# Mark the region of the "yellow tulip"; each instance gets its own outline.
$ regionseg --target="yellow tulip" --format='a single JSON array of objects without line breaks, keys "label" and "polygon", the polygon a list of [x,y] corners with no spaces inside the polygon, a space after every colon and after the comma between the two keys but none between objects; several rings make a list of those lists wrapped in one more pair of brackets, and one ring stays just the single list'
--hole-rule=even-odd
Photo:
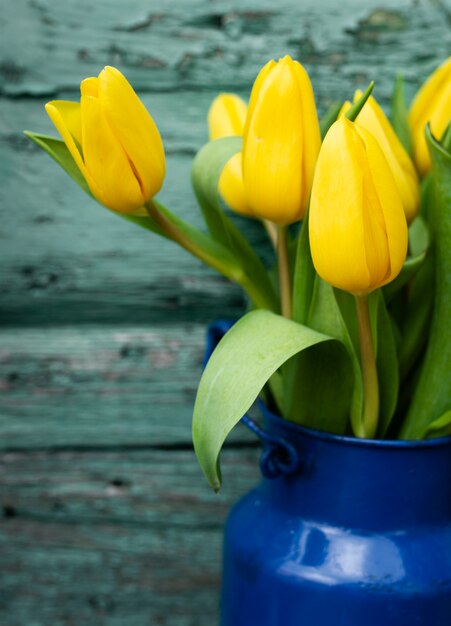
[{"label": "yellow tulip", "polygon": [[215,98],[210,107],[208,114],[208,121],[210,140],[231,136],[241,136],[243,133],[247,110],[247,105],[239,96],[229,93],[221,93]]},{"label": "yellow tulip", "polygon": [[451,120],[451,56],[442,65],[434,71],[419,90],[411,106],[409,114],[409,123],[411,128],[413,140],[413,157],[420,175],[424,176],[431,167],[431,161],[424,134],[426,123],[430,123],[432,133],[440,139]]},{"label": "yellow tulip", "polygon": [[[209,134],[211,140],[231,136],[242,136],[247,112],[247,105],[240,97],[229,93],[223,93],[216,97],[209,110],[208,117]],[[238,213],[248,216],[254,216],[248,208],[242,174],[242,154],[238,153],[231,158],[226,165],[220,177],[218,188],[221,195],[228,206]]]},{"label": "yellow tulip", "polygon": [[305,212],[311,188],[314,170],[321,143],[320,132],[312,87],[308,76],[301,64],[287,56],[277,62],[272,60],[263,67],[254,84],[251,95],[244,133],[243,148],[243,176],[248,206],[256,216],[270,220],[280,225],[286,225],[302,218]]},{"label": "yellow tulip", "polygon": [[87,78],[81,82],[81,102],[53,101],[46,104],[46,111],[59,132],[95,198],[110,209],[124,213],[137,213],[161,188],[165,174],[165,160],[163,144],[158,130],[152,118],[126,79],[115,67],[105,67],[96,78]]},{"label": "yellow tulip", "polygon": [[312,190],[309,218],[309,231],[312,257],[317,272],[326,281],[339,288],[357,295],[366,294],[394,279],[402,268],[407,252],[407,225],[400,195],[388,163],[378,143],[366,129],[342,117],[331,126],[324,140],[317,163]]},{"label": "yellow tulip", "polygon": [[[413,220],[417,213],[420,199],[419,194],[419,181],[412,161],[400,141],[383,111],[374,98],[370,96],[356,119],[356,124],[370,132],[379,144],[386,158],[391,170],[401,197],[408,224]],[[351,102],[346,102],[341,110],[342,115],[351,107]],[[354,98],[355,103],[362,95],[362,91],[356,91]]]}]

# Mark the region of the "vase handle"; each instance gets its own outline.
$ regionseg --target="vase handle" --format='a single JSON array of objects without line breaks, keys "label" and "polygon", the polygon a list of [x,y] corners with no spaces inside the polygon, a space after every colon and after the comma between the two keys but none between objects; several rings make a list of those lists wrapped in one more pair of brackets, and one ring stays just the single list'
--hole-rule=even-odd
[{"label": "vase handle", "polygon": [[[298,473],[301,468],[301,459],[299,453],[296,448],[282,437],[271,435],[255,422],[250,416],[246,414],[241,418],[241,422],[260,439],[263,447],[260,462],[260,469],[264,477],[269,479],[273,479],[283,476],[289,476]],[[211,355],[221,339],[233,325],[235,321],[229,320],[217,320],[208,326],[207,330],[205,352],[203,362],[203,367],[205,367]],[[264,405],[262,400],[258,399],[257,404],[261,410]]]}]

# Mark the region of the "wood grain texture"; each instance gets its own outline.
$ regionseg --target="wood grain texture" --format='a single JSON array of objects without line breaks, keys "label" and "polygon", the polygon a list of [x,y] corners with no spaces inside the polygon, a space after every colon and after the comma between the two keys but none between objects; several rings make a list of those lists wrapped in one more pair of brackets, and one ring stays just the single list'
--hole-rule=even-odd
[{"label": "wood grain texture", "polygon": [[[79,81],[109,63],[118,66],[132,82],[160,126],[166,147],[168,174],[160,199],[198,227],[203,224],[189,184],[191,158],[207,138],[205,119],[210,102],[219,90],[232,90],[247,98],[255,75],[268,58],[290,54],[302,61],[310,72],[320,111],[376,78],[376,95],[386,107],[397,71],[405,73],[409,98],[427,74],[450,52],[451,8],[446,0],[303,0],[210,0],[127,0],[18,0],[2,3],[0,26],[0,436],[0,625],[5,626],[213,626],[217,621],[222,523],[231,504],[257,481],[257,451],[244,429],[237,428],[224,455],[224,490],[218,498],[208,491],[190,446],[192,404],[201,369],[205,324],[218,317],[239,317],[247,305],[240,291],[178,248],[127,223],[95,204],[22,135],[23,129],[54,133],[42,107],[51,98],[77,99]],[[237,218],[237,222],[268,263],[273,259],[264,233],[257,223]]]},{"label": "wood grain texture", "polygon": [[224,454],[225,488],[217,497],[202,482],[191,452],[154,452],[28,453],[3,454],[0,467],[3,477],[0,491],[4,517],[0,521],[0,550],[2,561],[0,577],[0,620],[3,626],[47,626],[51,624],[135,625],[186,626],[211,625],[217,623],[222,524],[231,504],[252,486],[257,477],[256,452],[227,450]]},{"label": "wood grain texture", "polygon": [[[0,385],[2,409],[0,415],[0,450],[46,449],[134,447],[190,444],[192,410],[203,357],[205,329],[203,325],[191,324],[147,326],[91,326],[44,328],[9,328],[0,332]],[[235,430],[231,440],[250,441],[247,431],[242,427]]]}]

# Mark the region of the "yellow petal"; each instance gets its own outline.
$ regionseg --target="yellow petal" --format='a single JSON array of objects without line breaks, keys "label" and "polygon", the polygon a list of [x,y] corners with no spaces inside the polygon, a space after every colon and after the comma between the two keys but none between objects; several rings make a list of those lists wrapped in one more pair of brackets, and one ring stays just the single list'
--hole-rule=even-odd
[{"label": "yellow petal", "polygon": [[158,129],[149,113],[126,79],[116,68],[106,67],[98,76],[99,98],[106,118],[117,140],[121,144],[133,166],[141,185],[145,199],[151,199],[161,188],[165,174],[165,160],[163,144]]},{"label": "yellow petal", "polygon": [[80,87],[81,95],[85,95],[89,96],[98,97],[99,93],[98,82],[98,77],[91,77],[84,79],[81,83]]},{"label": "yellow petal", "polygon": [[451,121],[451,76],[450,78],[439,98],[438,98],[430,119],[431,131],[437,137],[441,138],[447,127]]},{"label": "yellow petal", "polygon": [[[69,139],[74,141],[78,152],[81,145],[81,127],[80,104],[76,102],[57,100],[47,103],[45,106],[46,111],[60,134],[64,140],[63,133],[70,135]],[[75,158],[75,157],[71,150],[72,157]],[[70,149],[69,144],[67,147]]]},{"label": "yellow petal", "polygon": [[113,133],[106,119],[99,99],[91,96],[82,96],[81,101],[82,135],[82,142],[85,166],[96,187],[91,189],[98,200],[110,209],[125,213],[133,212],[144,204],[145,200],[139,184],[127,155]]},{"label": "yellow petal", "polygon": [[392,279],[400,270],[405,259],[407,247],[407,226],[401,200],[391,171],[378,143],[370,133],[342,117],[332,125],[324,140],[318,160],[314,178],[309,217],[309,228],[312,257],[316,270],[323,279],[337,287],[353,293],[368,293]]},{"label": "yellow petal", "polygon": [[[380,217],[384,232],[384,238],[388,247],[389,260],[388,271],[385,278],[374,280],[374,289],[391,281],[399,274],[406,259],[408,240],[408,232],[406,218],[401,197],[397,189],[396,183],[386,159],[378,143],[371,134],[357,125],[356,129],[365,142],[367,161],[373,188],[377,194],[381,212]],[[370,184],[365,189],[365,198],[369,195]],[[368,207],[367,213],[372,210]]]},{"label": "yellow petal", "polygon": [[93,194],[97,197],[98,191],[95,183],[86,168],[83,160],[81,148],[82,142],[81,112],[79,103],[67,101],[51,101],[45,105],[45,109],[65,143],[69,151],[75,162],[89,186]]},{"label": "yellow petal", "polygon": [[321,135],[315,102],[313,89],[308,74],[300,63],[293,63],[292,66],[297,76],[301,97],[302,109],[301,118],[303,129],[303,159],[302,163],[303,175],[302,196],[301,203],[303,207],[307,206],[313,180],[314,171],[321,145]]},{"label": "yellow petal", "polygon": [[[419,204],[419,181],[413,163],[401,143],[383,111],[374,98],[370,96],[356,119],[357,125],[369,131],[377,141],[390,167],[403,203],[404,210],[409,224],[416,215]],[[358,100],[363,93],[358,90],[355,94],[354,101]]]},{"label": "yellow petal", "polygon": [[220,177],[219,184],[219,191],[226,204],[237,213],[250,217],[255,217],[248,205],[242,175],[242,154],[240,153],[233,156],[226,165]]},{"label": "yellow petal", "polygon": [[431,161],[424,134],[425,127],[428,122],[435,126],[434,134],[440,138],[450,121],[451,115],[451,56],[428,78],[418,92],[412,104],[409,114],[409,123],[411,128],[413,141],[413,157],[419,173],[423,176],[427,173],[431,166]]},{"label": "yellow petal", "polygon": [[423,84],[417,93],[412,103],[409,113],[409,123],[413,129],[419,123],[424,121],[425,112],[429,113],[434,105],[435,98],[443,89],[451,79],[451,57],[448,57],[445,62],[440,65],[428,78]]},{"label": "yellow petal", "polygon": [[280,224],[288,224],[301,218],[303,210],[303,154],[302,97],[297,75],[293,69],[291,59],[286,58],[276,64],[263,68],[264,76],[260,74],[252,91],[243,144],[243,174],[247,199],[250,208],[256,215]]},{"label": "yellow petal", "polygon": [[210,140],[214,140],[220,138],[230,136],[241,136],[243,133],[247,110],[247,105],[241,98],[234,94],[228,93],[222,93],[214,99],[208,113],[208,123]]},{"label": "yellow petal", "polygon": [[357,293],[368,290],[371,283],[371,277],[367,266],[362,215],[363,193],[363,177],[359,161],[366,156],[362,141],[358,141],[341,117],[329,130],[322,145],[316,167],[310,204],[309,219],[309,232],[312,257],[317,272],[325,280],[335,286],[350,292]]},{"label": "yellow petal", "polygon": [[255,105],[258,100],[259,93],[262,86],[267,77],[278,64],[273,60],[268,61],[260,71],[253,85],[251,96],[248,106],[248,108],[243,135],[246,135],[249,124],[254,111]]}]

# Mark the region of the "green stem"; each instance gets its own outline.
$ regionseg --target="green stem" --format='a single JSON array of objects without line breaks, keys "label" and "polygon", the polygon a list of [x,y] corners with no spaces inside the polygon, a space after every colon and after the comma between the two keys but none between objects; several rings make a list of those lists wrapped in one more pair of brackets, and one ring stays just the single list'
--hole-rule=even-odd
[{"label": "green stem", "polygon": [[363,405],[363,414],[360,432],[355,433],[357,436],[365,438],[372,438],[376,435],[379,413],[379,389],[378,378],[375,355],[371,331],[368,302],[368,294],[355,296],[357,312],[360,348],[360,356],[363,379],[363,390],[364,394]]},{"label": "green stem", "polygon": [[247,293],[257,308],[262,308],[272,310],[273,307],[264,294],[259,291],[253,283],[242,270],[237,271],[236,268],[230,268],[207,250],[197,245],[171,222],[159,209],[151,200],[145,204],[145,208],[156,225],[171,239],[194,256],[231,280],[239,284]]},{"label": "green stem", "polygon": [[277,250],[277,246],[278,234],[277,226],[274,223],[269,220],[263,218],[262,222],[265,229],[269,238],[274,249],[275,250]]},{"label": "green stem", "polygon": [[279,283],[281,307],[281,312],[283,316],[289,319],[292,319],[292,284],[291,275],[288,252],[288,228],[285,226],[277,226],[277,251],[278,265]]}]

